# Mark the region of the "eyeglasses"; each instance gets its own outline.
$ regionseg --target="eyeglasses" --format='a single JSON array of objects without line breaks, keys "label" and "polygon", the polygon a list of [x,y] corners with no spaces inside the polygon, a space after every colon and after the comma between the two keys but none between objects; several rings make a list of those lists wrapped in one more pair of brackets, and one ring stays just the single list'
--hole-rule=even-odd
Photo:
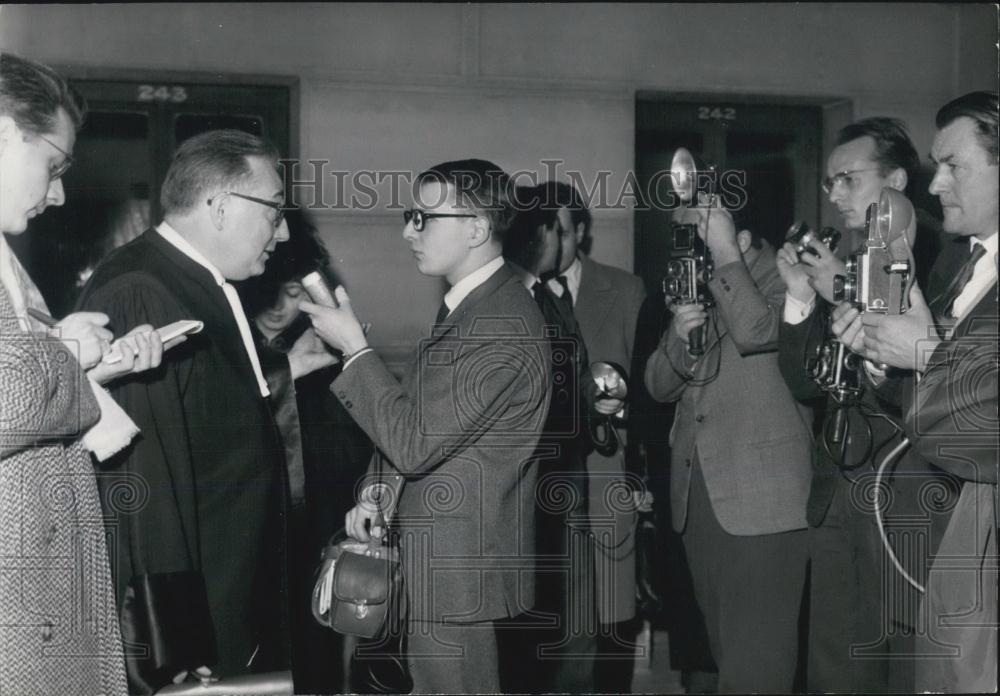
[{"label": "eyeglasses", "polygon": [[460,214],[438,213],[432,213],[417,209],[411,209],[403,211],[404,223],[408,223],[412,222],[414,230],[418,232],[423,231],[426,221],[430,219],[439,218],[474,218],[479,216],[475,214]]},{"label": "eyeglasses", "polygon": [[62,148],[41,134],[34,134],[39,138],[49,144],[59,152],[65,156],[62,162],[58,165],[51,166],[49,173],[50,181],[55,181],[61,178],[72,165],[74,161],[73,157]]},{"label": "eyeglasses", "polygon": [[858,179],[852,175],[859,173],[873,171],[878,171],[878,167],[869,168],[854,170],[848,170],[840,172],[831,177],[825,177],[821,182],[823,190],[828,194],[831,193],[837,184],[844,184],[848,190],[854,190],[858,183]]},{"label": "eyeglasses", "polygon": [[213,200],[222,195],[229,195],[238,197],[270,208],[276,212],[272,221],[274,228],[278,228],[284,219],[285,213],[288,208],[282,203],[246,195],[240,193],[227,191],[219,194],[207,200],[208,205],[212,205]]}]

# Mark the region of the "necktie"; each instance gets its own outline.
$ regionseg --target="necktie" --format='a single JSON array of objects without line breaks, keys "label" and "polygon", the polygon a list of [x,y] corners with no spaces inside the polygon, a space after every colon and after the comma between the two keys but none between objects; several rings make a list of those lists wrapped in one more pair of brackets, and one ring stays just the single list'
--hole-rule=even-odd
[{"label": "necktie", "polygon": [[570,304],[572,304],[573,298],[572,294],[570,290],[567,277],[564,275],[557,276],[557,282],[562,286],[564,293],[563,291],[562,297],[569,300]]},{"label": "necktie", "polygon": [[442,324],[447,317],[449,313],[449,309],[446,303],[442,301],[436,316],[435,324]]},{"label": "necktie", "polygon": [[543,315],[546,326],[557,326],[559,330],[559,338],[564,340],[571,339],[575,342],[575,360],[580,376],[589,364],[586,349],[581,336],[578,324],[572,311],[572,306],[562,302],[541,282],[536,282],[532,288],[533,295]]},{"label": "necktie", "polygon": [[936,321],[940,323],[953,323],[951,312],[952,306],[972,277],[975,266],[986,253],[985,247],[981,244],[975,243],[969,257],[948,286],[930,305]]}]

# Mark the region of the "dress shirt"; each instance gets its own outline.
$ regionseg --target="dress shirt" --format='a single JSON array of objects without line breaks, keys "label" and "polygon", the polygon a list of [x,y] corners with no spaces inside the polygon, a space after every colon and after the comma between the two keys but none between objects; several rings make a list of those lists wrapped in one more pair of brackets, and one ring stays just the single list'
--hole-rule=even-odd
[{"label": "dress shirt", "polygon": [[[579,295],[582,273],[582,264],[577,256],[563,274],[566,278],[572,301],[574,306]],[[548,280],[548,289],[557,297],[562,297],[564,292],[564,288],[559,282],[558,277]]]},{"label": "dress shirt", "polygon": [[974,250],[976,244],[981,244],[986,252],[976,264],[971,277],[952,304],[951,313],[958,323],[966,316],[997,280],[998,233],[994,232],[992,236],[983,241],[975,237],[970,237],[970,251]]},{"label": "dress shirt", "polygon": [[155,229],[165,240],[192,260],[210,272],[213,278],[222,290],[230,307],[241,336],[242,341],[257,380],[260,392],[263,397],[268,397],[270,392],[263,374],[253,337],[243,307],[236,290],[224,277],[221,272],[184,238],[166,222],[163,222]]},{"label": "dress shirt", "polygon": [[792,325],[797,325],[806,319],[811,313],[815,307],[816,299],[816,294],[814,293],[809,301],[802,302],[786,291],[785,301],[783,311],[783,321]]}]

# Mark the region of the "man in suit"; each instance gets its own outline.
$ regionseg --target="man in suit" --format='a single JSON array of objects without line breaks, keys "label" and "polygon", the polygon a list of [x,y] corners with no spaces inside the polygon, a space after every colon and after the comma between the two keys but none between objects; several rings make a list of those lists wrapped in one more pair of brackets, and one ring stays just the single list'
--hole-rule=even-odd
[{"label": "man in suit", "polygon": [[408,601],[407,657],[416,693],[496,693],[500,688],[495,620],[516,616],[532,606],[534,599],[534,452],[549,403],[551,376],[549,345],[543,337],[543,317],[529,294],[501,257],[503,237],[511,220],[510,178],[489,161],[474,159],[439,164],[419,175],[415,207],[405,212],[404,239],[410,244],[420,273],[444,278],[449,285],[432,335],[420,343],[415,364],[401,385],[369,346],[343,289],[336,288],[337,308],[302,302],[322,340],[344,353],[344,369],[330,388],[376,445],[385,465],[376,474],[384,486],[365,485],[358,505],[345,517],[349,534],[364,541],[384,528],[383,512],[395,510]]},{"label": "man in suit", "polygon": [[[913,588],[889,565],[871,505],[863,504],[877,463],[903,437],[892,421],[902,418],[897,393],[912,376],[897,370],[875,384],[861,371],[863,391],[855,402],[840,403],[820,389],[805,366],[829,331],[833,276],[846,272],[842,256],[855,250],[842,242],[839,256],[816,241],[800,257],[789,242],[777,254],[778,270],[788,287],[779,334],[779,366],[789,388],[798,400],[826,407],[813,453],[814,469],[807,512],[811,567],[807,686],[813,691],[911,691],[912,687],[912,635],[917,597]],[[864,238],[867,209],[887,187],[913,195],[920,160],[901,120],[874,116],[843,127],[828,158],[824,189],[839,211],[848,236]],[[885,509],[886,516],[906,517],[910,523],[896,531],[898,548],[908,541],[926,546],[931,517],[940,513],[919,504],[918,490],[935,477],[921,459],[911,456],[898,463],[891,478],[894,505]],[[913,240],[917,280],[925,289],[940,239],[935,220],[918,210],[916,236]],[[831,441],[838,414],[846,418],[842,449]],[[923,574],[923,558],[911,558],[912,573]],[[919,528],[911,524],[917,514],[926,517],[927,524]]]},{"label": "man in suit", "polygon": [[[778,324],[785,286],[778,274],[772,249],[745,229],[738,231],[730,214],[722,208],[698,207],[698,234],[705,240],[716,267],[708,288],[716,304],[707,310],[702,304],[672,305],[673,321],[646,365],[645,384],[651,395],[661,401],[680,401],[672,432],[671,505],[674,529],[682,533],[698,603],[704,615],[712,652],[719,669],[719,692],[789,692],[793,687],[798,648],[798,619],[805,577],[807,547],[805,509],[810,477],[811,419],[809,410],[795,401],[782,380],[777,363]],[[704,354],[695,357],[688,349],[690,332],[707,324]]]},{"label": "man in suit", "polygon": [[933,558],[921,608],[920,643],[922,659],[916,664],[916,690],[950,692],[995,692],[997,687],[997,489],[998,433],[997,341],[998,147],[998,93],[974,92],[951,101],[938,111],[931,155],[937,170],[929,188],[943,203],[945,232],[956,238],[947,245],[964,254],[965,261],[943,293],[926,303],[918,287],[911,292],[911,310],[900,316],[862,314],[850,306],[837,307],[833,328],[851,348],[875,362],[918,372],[922,377],[906,396],[906,436],[917,454],[962,480],[961,493]]},{"label": "man in suit", "polygon": [[[81,308],[101,308],[118,328],[146,322],[158,327],[182,319],[202,320],[205,329],[165,356],[160,369],[113,390],[113,396],[142,430],[142,436],[101,481],[106,502],[117,517],[115,573],[123,636],[134,648],[126,658],[133,692],[151,692],[195,669],[226,677],[287,666],[286,603],[283,577],[286,484],[281,445],[268,400],[269,393],[245,314],[232,282],[262,273],[267,257],[288,234],[283,217],[283,185],[276,168],[278,154],[272,144],[240,131],[211,131],[184,141],[175,154],[160,193],[165,221],[111,254],[95,271],[80,299]],[[148,486],[148,502],[125,508],[114,504],[115,490],[138,478]],[[156,638],[145,654],[134,649]]]},{"label": "man in suit", "polygon": [[[594,559],[587,562],[590,581],[579,585],[578,606],[587,608],[571,633],[564,651],[577,657],[566,659],[555,690],[570,692],[593,691],[627,693],[630,689],[636,627],[631,623],[635,616],[635,535],[638,480],[627,474],[625,459],[625,430],[609,421],[600,434],[619,443],[613,452],[603,454],[592,447],[586,459],[586,523],[590,535],[586,553]],[[560,244],[554,261],[559,273],[547,281],[548,288],[574,315],[590,362],[613,362],[626,377],[631,365],[638,314],[646,293],[640,278],[620,269],[593,261],[587,254],[591,245],[592,216],[579,192],[572,185],[551,180],[537,189],[544,207],[555,211],[553,223]],[[606,413],[598,403],[598,413]]]}]

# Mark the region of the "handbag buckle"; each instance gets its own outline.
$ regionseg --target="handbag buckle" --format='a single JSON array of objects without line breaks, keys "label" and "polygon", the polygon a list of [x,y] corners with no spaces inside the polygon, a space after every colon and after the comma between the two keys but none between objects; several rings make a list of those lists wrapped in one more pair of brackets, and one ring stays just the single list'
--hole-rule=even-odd
[{"label": "handbag buckle", "polygon": [[360,602],[356,605],[355,610],[355,617],[360,620],[365,618],[368,615],[369,609],[366,603],[366,600],[360,600]]}]

